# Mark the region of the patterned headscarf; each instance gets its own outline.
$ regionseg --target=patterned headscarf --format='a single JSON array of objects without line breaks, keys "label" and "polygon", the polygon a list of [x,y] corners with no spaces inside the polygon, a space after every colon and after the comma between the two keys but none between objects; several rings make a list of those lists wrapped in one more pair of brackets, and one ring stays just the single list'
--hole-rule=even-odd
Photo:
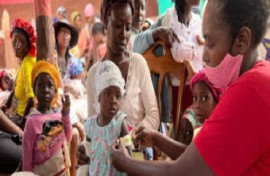
[{"label": "patterned headscarf", "polygon": [[60,87],[61,83],[61,77],[59,72],[57,68],[52,64],[46,61],[38,61],[35,66],[32,72],[32,85],[34,88],[34,84],[38,76],[42,73],[46,73],[50,75],[53,80],[55,86],[56,92],[54,99],[52,102],[52,106],[53,106],[57,103],[58,95],[58,88]]},{"label": "patterned headscarf", "polygon": [[12,25],[10,34],[10,38],[12,38],[14,30],[15,29],[17,28],[22,30],[26,32],[28,35],[30,44],[30,48],[29,53],[31,56],[35,56],[36,54],[36,43],[37,37],[35,33],[35,31],[32,25],[26,21],[22,19],[18,18],[17,20],[16,18]]},{"label": "patterned headscarf", "polygon": [[218,102],[221,96],[224,92],[224,90],[220,88],[215,87],[209,80],[207,76],[206,75],[203,70],[201,71],[195,75],[193,77],[191,81],[190,87],[192,91],[194,87],[194,86],[196,83],[201,82],[205,83],[211,91],[215,100],[217,101],[215,102]]}]

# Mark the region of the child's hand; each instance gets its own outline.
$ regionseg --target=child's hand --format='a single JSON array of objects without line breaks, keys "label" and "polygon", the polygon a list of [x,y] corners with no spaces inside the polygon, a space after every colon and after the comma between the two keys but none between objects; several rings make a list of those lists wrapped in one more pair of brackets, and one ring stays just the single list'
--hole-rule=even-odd
[{"label": "child's hand", "polygon": [[69,112],[70,110],[70,106],[71,102],[70,104],[70,99],[69,95],[65,94],[64,97],[61,98],[62,102],[62,114],[65,114]]}]

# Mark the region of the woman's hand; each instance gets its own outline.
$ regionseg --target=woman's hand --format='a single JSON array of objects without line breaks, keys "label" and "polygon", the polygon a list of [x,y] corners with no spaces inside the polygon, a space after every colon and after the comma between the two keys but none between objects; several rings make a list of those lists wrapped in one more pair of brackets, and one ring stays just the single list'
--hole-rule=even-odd
[{"label": "woman's hand", "polygon": [[146,127],[139,126],[139,127],[134,129],[134,131],[133,138],[135,139],[135,143],[137,143],[141,146],[144,147],[153,147],[154,145],[154,137],[157,132],[157,131],[144,128]]},{"label": "woman's hand", "polygon": [[65,94],[64,97],[61,98],[62,102],[62,114],[65,114],[69,112],[70,111],[70,107],[71,103],[70,102],[70,98],[68,94]]},{"label": "woman's hand", "polygon": [[77,153],[78,165],[88,165],[90,163],[90,159],[86,154],[85,148],[83,144],[80,144],[77,149]]},{"label": "woman's hand", "polygon": [[155,29],[152,34],[155,41],[160,40],[164,41],[165,42],[170,46],[172,46],[172,44],[176,41],[180,43],[180,41],[178,37],[171,28],[162,27],[158,27],[160,28]]},{"label": "woman's hand", "polygon": [[128,152],[129,151],[125,148],[124,143],[123,141],[122,143],[123,138],[120,138],[118,146],[115,145],[111,146],[111,160],[115,168],[120,171],[125,172],[124,170],[124,166],[130,162],[128,161],[130,158]]}]

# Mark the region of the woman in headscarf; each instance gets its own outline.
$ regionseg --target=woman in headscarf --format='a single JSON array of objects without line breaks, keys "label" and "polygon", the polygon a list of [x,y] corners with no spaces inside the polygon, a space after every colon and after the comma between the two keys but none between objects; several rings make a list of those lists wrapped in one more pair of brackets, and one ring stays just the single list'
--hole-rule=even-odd
[{"label": "woman in headscarf", "polygon": [[19,67],[17,71],[15,86],[15,96],[18,101],[16,112],[16,116],[12,118],[15,122],[23,128],[25,122],[25,118],[30,111],[30,110],[34,105],[34,94],[33,89],[31,85],[31,74],[36,62],[36,37],[34,29],[32,25],[26,21],[22,19],[16,19],[13,24],[10,35],[12,42],[13,48],[16,56],[19,60]]}]

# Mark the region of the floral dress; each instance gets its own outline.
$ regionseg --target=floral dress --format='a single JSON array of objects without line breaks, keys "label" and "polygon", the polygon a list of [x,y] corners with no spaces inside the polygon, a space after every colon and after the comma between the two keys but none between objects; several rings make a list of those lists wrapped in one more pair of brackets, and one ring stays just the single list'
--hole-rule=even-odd
[{"label": "floral dress", "polygon": [[126,174],[118,171],[114,168],[111,162],[110,153],[110,149],[111,145],[115,144],[115,143],[120,136],[122,123],[126,116],[127,115],[121,112],[118,112],[113,118],[109,124],[103,127],[98,126],[97,121],[97,115],[88,119],[85,123],[84,126],[87,138],[89,138],[91,143],[90,154],[89,159],[90,157],[89,176],[125,176]]}]

